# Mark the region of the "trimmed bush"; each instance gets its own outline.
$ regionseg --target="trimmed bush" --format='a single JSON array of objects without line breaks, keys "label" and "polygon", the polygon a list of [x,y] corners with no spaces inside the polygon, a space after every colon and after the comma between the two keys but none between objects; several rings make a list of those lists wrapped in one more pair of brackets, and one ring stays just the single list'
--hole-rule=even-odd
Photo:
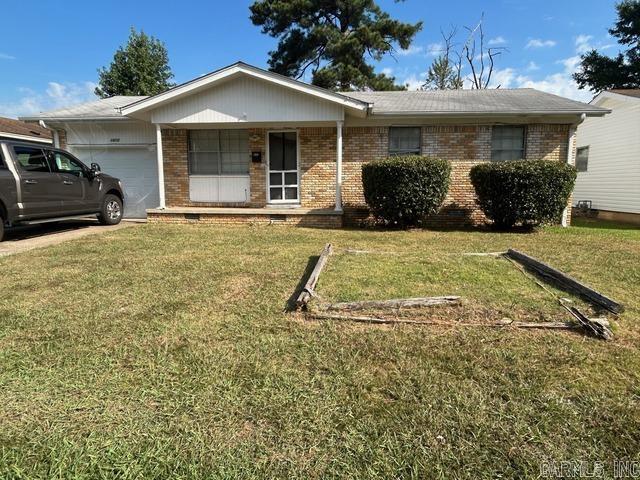
[{"label": "trimmed bush", "polygon": [[444,160],[420,156],[396,156],[363,165],[362,170],[363,187],[365,200],[374,216],[388,225],[407,226],[418,225],[425,215],[436,213],[444,201],[449,187],[451,168],[450,163]]},{"label": "trimmed bush", "polygon": [[558,222],[561,218],[563,210],[567,205],[576,180],[576,169],[568,164],[555,161],[530,161],[525,160],[494,163],[478,164],[470,170],[470,177],[478,198],[478,203],[481,209],[497,228],[506,229],[518,224],[525,226],[534,226],[545,223]]}]

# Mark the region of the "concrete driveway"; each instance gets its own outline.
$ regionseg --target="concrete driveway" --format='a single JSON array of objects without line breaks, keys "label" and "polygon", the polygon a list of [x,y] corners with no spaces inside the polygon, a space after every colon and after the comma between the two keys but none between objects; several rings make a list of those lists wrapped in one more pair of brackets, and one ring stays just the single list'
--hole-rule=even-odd
[{"label": "concrete driveway", "polygon": [[114,226],[101,226],[96,219],[82,220],[70,220],[62,222],[41,224],[32,226],[22,226],[5,230],[5,240],[0,243],[0,257],[23,252],[34,249],[53,245],[90,235],[104,233],[124,228],[132,227],[140,223],[126,221]]}]

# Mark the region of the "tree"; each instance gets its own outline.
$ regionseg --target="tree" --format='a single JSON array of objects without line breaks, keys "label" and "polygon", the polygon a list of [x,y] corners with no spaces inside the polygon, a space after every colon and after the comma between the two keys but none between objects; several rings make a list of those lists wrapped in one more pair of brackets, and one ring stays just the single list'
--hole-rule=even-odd
[{"label": "tree", "polygon": [[422,27],[422,21],[414,24],[400,22],[393,19],[372,0],[256,0],[250,8],[252,24],[262,27],[262,32],[278,39],[277,49],[270,52],[269,66],[272,71],[295,78],[301,78],[311,68],[312,84],[335,90],[399,90],[405,87],[396,85],[394,78],[383,74],[376,74],[373,66],[368,63],[370,59],[378,61],[385,55],[393,53],[395,44],[407,50],[415,35]]},{"label": "tree", "polygon": [[[502,54],[506,49],[503,47],[485,47],[485,36],[483,27],[484,19],[484,12],[479,22],[474,28],[468,27],[464,28],[469,31],[469,35],[462,49],[462,53],[466,59],[471,71],[470,80],[472,89],[488,89],[489,87],[495,64],[496,57]],[[500,89],[500,84],[495,87]]]},{"label": "tree", "polygon": [[612,58],[601,54],[593,49],[581,56],[581,66],[580,71],[574,73],[573,77],[580,89],[588,88],[595,93],[603,90],[621,88],[640,88],[640,0],[624,0],[616,5],[618,20],[609,31],[612,36],[618,39],[619,44],[630,47],[625,51]]},{"label": "tree", "polygon": [[457,61],[452,59],[453,40],[456,34],[456,29],[453,28],[447,35],[441,32],[444,42],[444,50],[439,56],[435,58],[428,71],[426,81],[421,89],[436,90],[463,89],[463,79],[461,78],[462,58],[457,52]]},{"label": "tree", "polygon": [[[458,30],[453,26],[447,35],[441,31],[444,46],[443,53],[434,60],[427,74],[426,81],[422,88],[433,89],[462,89],[466,79],[470,84],[471,89],[488,89],[490,84],[495,65],[496,58],[505,51],[506,47],[487,47],[483,25],[484,21],[484,13],[475,27],[464,27],[468,32],[468,36],[461,48],[456,49],[454,42]],[[468,66],[470,73],[466,78],[462,77],[463,62]],[[500,89],[500,84],[495,87]]]},{"label": "tree", "polygon": [[155,37],[146,35],[142,30],[138,34],[132,26],[127,43],[124,47],[118,48],[109,67],[99,69],[99,84],[94,93],[102,98],[118,95],[155,95],[175,86],[169,81],[174,77],[169,64],[167,51],[165,45]]}]

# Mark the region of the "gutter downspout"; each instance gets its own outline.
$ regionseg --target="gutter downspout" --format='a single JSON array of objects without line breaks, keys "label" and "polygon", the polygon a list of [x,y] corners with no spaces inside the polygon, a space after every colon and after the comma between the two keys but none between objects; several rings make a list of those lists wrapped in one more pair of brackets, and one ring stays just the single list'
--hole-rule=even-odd
[{"label": "gutter downspout", "polygon": [[[570,125],[569,130],[568,140],[567,147],[567,154],[566,163],[569,165],[574,165],[573,156],[573,144],[575,140],[576,132],[578,126],[583,123],[586,118],[586,114],[582,113],[579,121],[575,123]],[[565,207],[563,211],[562,216],[561,227],[568,227],[568,207]]]},{"label": "gutter downspout", "polygon": [[53,137],[53,146],[56,148],[60,148],[59,137],[58,131],[46,125],[46,124],[43,119],[38,121],[39,125],[44,128],[52,131]]}]

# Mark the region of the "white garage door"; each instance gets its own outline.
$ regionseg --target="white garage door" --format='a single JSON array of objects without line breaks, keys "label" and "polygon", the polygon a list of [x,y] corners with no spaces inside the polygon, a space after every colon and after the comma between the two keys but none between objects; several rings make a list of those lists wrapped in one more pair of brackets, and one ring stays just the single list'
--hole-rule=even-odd
[{"label": "white garage door", "polygon": [[125,199],[125,205],[124,218],[146,218],[146,209],[159,207],[159,200],[156,155],[156,150],[143,147],[139,148],[117,147],[92,149],[70,146],[70,151],[87,165],[95,162],[100,165],[102,172],[120,179],[124,187]]}]

